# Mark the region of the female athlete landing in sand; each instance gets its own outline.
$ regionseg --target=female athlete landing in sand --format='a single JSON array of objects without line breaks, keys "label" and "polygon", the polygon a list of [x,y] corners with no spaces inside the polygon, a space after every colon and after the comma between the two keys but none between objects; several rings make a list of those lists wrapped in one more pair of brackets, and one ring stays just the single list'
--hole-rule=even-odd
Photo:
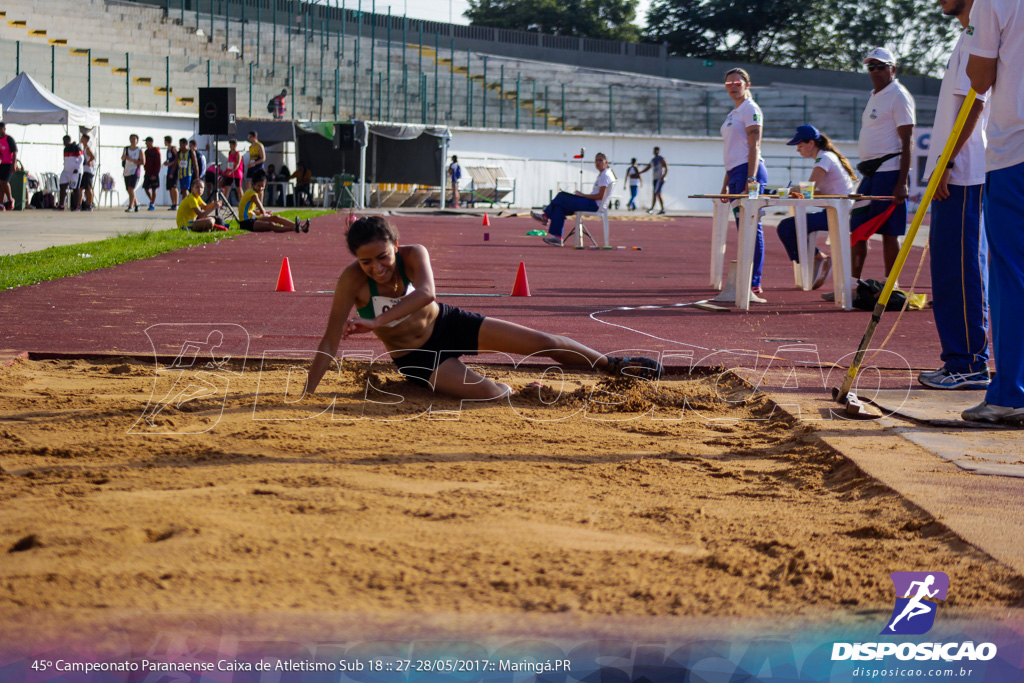
[{"label": "female athlete landing in sand", "polygon": [[[326,329],[307,377],[306,392],[314,392],[336,353],[341,340],[355,334],[372,332],[380,339],[403,375],[416,383],[459,398],[486,399],[502,397],[510,391],[508,386],[485,378],[461,363],[460,356],[488,352],[501,352],[526,356],[539,353],[565,365],[592,366],[610,375],[620,374],[659,378],[663,367],[651,358],[611,358],[563,336],[552,335],[436,302],[433,277],[428,250],[420,245],[399,246],[398,232],[381,216],[359,218],[347,231],[347,246],[356,258],[339,276]],[[348,318],[354,306],[359,316]]]}]

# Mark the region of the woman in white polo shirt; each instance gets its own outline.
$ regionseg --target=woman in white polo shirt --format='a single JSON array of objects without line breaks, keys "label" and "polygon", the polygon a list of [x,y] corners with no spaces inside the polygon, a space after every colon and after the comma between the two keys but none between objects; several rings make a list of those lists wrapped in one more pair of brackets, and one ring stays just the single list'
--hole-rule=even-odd
[{"label": "woman in white polo shirt", "polygon": [[[763,113],[752,97],[750,90],[750,76],[743,68],[733,68],[726,73],[725,85],[735,107],[727,116],[721,128],[724,145],[724,158],[726,171],[722,189],[723,194],[747,193],[747,182],[756,181],[759,185],[759,191],[763,193],[768,177],[760,152],[763,127]],[[757,228],[751,284],[752,293],[756,296],[750,299],[758,304],[765,301],[757,296],[762,293],[761,281],[764,253],[764,242],[762,225],[759,219]]]},{"label": "woman in white polo shirt", "polygon": [[[816,159],[809,180],[814,183],[816,192],[825,195],[847,195],[853,192],[857,178],[853,168],[845,156],[838,150],[827,136],[812,125],[807,124],[797,127],[795,135],[787,144],[796,147],[801,157]],[[799,262],[795,218],[789,217],[781,221],[777,229],[777,233],[792,261]],[[825,281],[831,269],[830,259],[815,248],[815,261],[813,289],[818,289]],[[827,216],[824,210],[807,212],[807,232],[811,233],[828,229]],[[792,196],[800,196],[799,190],[793,190]]]}]

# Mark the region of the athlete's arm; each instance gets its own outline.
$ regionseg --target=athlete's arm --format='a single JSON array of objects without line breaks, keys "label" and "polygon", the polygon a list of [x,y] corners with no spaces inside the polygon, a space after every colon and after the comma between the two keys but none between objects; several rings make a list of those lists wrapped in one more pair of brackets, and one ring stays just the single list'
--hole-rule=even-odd
[{"label": "athlete's arm", "polygon": [[[954,163],[960,152],[972,135],[978,121],[985,106],[985,101],[977,98],[973,104],[949,159]],[[940,201],[949,198],[948,182],[952,169],[948,167],[943,170],[933,198]],[[965,98],[961,96],[954,96],[955,110],[959,112]]]},{"label": "athlete's arm", "polygon": [[997,75],[997,66],[998,58],[988,58],[972,54],[969,59],[966,71],[971,83],[971,87],[979,94],[984,94],[993,86]]},{"label": "athlete's arm", "polygon": [[663,157],[661,161],[662,175],[662,179],[666,178],[669,170],[667,162]]},{"label": "athlete's arm", "polygon": [[355,302],[355,293],[366,277],[358,267],[354,264],[344,270],[337,281],[331,309],[325,332],[317,348],[318,352],[314,358],[308,373],[305,392],[310,394],[314,393],[336,354],[350,314]]},{"label": "athlete's arm", "polygon": [[753,125],[746,128],[746,133],[748,141],[748,177],[756,177],[761,153],[761,148],[762,130],[760,125]]},{"label": "athlete's arm", "polygon": [[371,320],[362,319],[350,321],[346,328],[345,337],[349,334],[370,331],[411,314],[427,306],[436,300],[433,276],[428,251],[421,245],[411,245],[407,247],[401,247],[400,250],[407,274],[416,290],[404,297],[398,304]]},{"label": "athlete's arm", "polygon": [[896,203],[901,203],[905,201],[909,195],[909,172],[911,164],[912,154],[912,141],[914,125],[910,124],[897,127],[897,131],[901,139],[901,152],[899,173],[896,185],[893,192]]}]

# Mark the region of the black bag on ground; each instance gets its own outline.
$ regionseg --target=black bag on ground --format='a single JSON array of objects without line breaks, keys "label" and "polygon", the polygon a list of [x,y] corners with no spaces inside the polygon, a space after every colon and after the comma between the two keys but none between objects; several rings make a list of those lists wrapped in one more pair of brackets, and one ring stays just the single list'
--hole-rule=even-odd
[{"label": "black bag on ground", "polygon": [[875,159],[865,160],[858,163],[856,167],[857,171],[864,177],[870,178],[875,174],[880,166],[885,162],[901,155],[901,152],[895,152]]},{"label": "black bag on ground", "polygon": [[[858,310],[873,311],[884,288],[885,283],[871,279],[866,280],[858,280],[852,306]],[[889,312],[902,310],[908,298],[903,291],[894,288],[884,309]]]}]

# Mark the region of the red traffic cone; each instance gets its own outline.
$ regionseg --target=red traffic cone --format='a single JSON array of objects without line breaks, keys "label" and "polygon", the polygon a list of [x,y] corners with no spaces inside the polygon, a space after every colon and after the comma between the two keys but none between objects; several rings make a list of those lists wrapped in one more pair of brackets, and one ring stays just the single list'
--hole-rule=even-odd
[{"label": "red traffic cone", "polygon": [[288,258],[284,256],[282,263],[276,289],[277,292],[294,292],[295,290],[289,263]]},{"label": "red traffic cone", "polygon": [[488,214],[485,212],[483,219],[482,225],[486,227],[488,227],[491,225]]},{"label": "red traffic cone", "polygon": [[528,283],[524,262],[520,262],[517,274],[511,295],[512,296],[531,296]]}]

